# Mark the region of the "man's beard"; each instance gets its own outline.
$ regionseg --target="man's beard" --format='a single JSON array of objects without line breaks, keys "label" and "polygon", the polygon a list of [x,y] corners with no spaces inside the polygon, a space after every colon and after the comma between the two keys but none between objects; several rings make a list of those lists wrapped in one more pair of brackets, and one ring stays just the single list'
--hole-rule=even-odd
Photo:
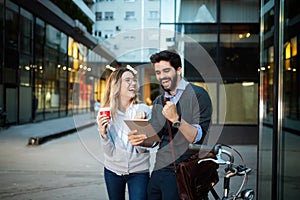
[{"label": "man's beard", "polygon": [[[172,78],[174,79],[171,79],[171,86],[168,88],[164,88],[162,84],[161,83],[161,87],[163,88],[163,90],[169,93],[171,92],[169,91],[172,91],[176,89],[176,86],[178,77],[176,75]],[[163,78],[160,82],[163,80],[164,80]]]}]

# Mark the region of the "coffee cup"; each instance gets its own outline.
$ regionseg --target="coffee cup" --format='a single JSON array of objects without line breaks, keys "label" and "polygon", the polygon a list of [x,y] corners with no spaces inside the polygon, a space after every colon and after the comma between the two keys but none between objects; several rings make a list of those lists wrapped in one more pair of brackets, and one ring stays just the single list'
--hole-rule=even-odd
[{"label": "coffee cup", "polygon": [[99,113],[100,115],[104,115],[108,117],[109,117],[109,120],[111,116],[110,115],[110,108],[108,107],[104,107],[99,109]]}]

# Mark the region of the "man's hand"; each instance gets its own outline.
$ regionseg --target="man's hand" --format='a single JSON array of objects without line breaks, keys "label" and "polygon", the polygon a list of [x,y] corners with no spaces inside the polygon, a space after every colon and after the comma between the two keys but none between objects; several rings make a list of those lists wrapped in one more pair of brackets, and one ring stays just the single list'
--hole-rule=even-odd
[{"label": "man's hand", "polygon": [[167,119],[173,123],[174,122],[178,120],[179,118],[179,116],[177,112],[176,106],[173,102],[169,101],[166,101],[166,103],[162,111],[162,113],[166,118]]},{"label": "man's hand", "polygon": [[138,146],[142,144],[147,138],[148,137],[144,134],[142,134],[136,130],[131,131],[128,135],[128,139],[133,146]]}]

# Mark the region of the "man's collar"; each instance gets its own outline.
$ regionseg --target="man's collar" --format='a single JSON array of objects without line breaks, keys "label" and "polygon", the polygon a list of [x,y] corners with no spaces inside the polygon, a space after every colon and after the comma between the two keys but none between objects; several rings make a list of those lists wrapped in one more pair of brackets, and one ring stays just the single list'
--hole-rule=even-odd
[{"label": "man's collar", "polygon": [[[181,91],[185,90],[185,89],[188,84],[187,80],[186,82],[182,77],[181,79],[177,86],[175,90],[175,92],[174,96],[177,94],[178,90],[183,90]],[[167,92],[165,92],[165,96],[168,97],[172,97],[172,95]]]},{"label": "man's collar", "polygon": [[188,84],[189,83],[182,78],[179,83],[176,89],[177,91],[177,89],[184,90],[185,90],[185,89]]}]

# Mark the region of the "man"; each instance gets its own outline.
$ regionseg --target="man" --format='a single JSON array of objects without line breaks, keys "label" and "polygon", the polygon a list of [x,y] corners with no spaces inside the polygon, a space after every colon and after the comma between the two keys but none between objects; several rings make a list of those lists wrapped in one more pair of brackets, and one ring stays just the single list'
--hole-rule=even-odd
[{"label": "man", "polygon": [[[181,76],[182,72],[181,57],[174,51],[170,51],[167,50],[154,54],[150,58],[152,64],[153,64],[157,80],[159,81],[165,93],[160,95],[154,100],[152,111],[151,123],[161,138],[156,156],[156,160],[155,164],[148,187],[148,200],[157,200],[161,199],[166,200],[172,199],[173,200],[179,199],[175,174],[176,165],[190,157],[195,152],[187,148],[190,143],[201,144],[208,131],[211,122],[212,108],[210,97],[206,91],[201,87],[192,84],[186,81]],[[144,134],[133,131],[129,135],[129,140],[132,145],[142,145],[146,146],[147,138]]]}]

